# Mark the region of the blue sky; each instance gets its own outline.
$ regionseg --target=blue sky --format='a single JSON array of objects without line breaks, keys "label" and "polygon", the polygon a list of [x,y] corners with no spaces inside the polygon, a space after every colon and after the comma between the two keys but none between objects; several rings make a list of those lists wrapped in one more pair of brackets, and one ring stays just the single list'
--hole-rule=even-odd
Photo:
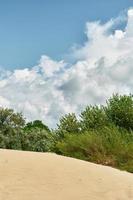
[{"label": "blue sky", "polygon": [[45,54],[57,60],[63,57],[69,50],[74,44],[83,44],[87,37],[84,35],[85,25],[86,21],[93,21],[100,20],[104,22],[108,21],[110,18],[118,16],[120,12],[129,8],[133,6],[133,0],[0,0],[0,65],[6,69],[11,69],[29,67],[36,65],[41,55]]},{"label": "blue sky", "polygon": [[24,116],[28,121],[32,120],[39,119],[51,127],[55,127],[60,117],[71,112],[76,113],[78,116],[87,105],[104,104],[109,97],[114,93],[125,94],[133,93],[133,0],[0,0],[0,107],[12,108],[17,112],[22,112]]}]

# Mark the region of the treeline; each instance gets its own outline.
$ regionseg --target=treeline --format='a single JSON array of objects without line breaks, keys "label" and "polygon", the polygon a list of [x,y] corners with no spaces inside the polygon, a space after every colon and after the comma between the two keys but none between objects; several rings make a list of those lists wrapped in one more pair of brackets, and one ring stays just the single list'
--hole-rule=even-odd
[{"label": "treeline", "polygon": [[118,168],[124,170],[126,170],[133,173],[133,95],[121,95],[115,94],[110,98],[106,101],[106,105],[96,106],[87,106],[83,112],[79,115],[79,121],[74,113],[68,114],[64,116],[60,119],[56,129],[52,130],[40,121],[36,120],[32,122],[26,123],[21,113],[15,113],[12,109],[8,109],[0,108],[0,148],[23,150],[31,151],[46,152],[54,152],[63,155],[81,159],[93,162]]}]

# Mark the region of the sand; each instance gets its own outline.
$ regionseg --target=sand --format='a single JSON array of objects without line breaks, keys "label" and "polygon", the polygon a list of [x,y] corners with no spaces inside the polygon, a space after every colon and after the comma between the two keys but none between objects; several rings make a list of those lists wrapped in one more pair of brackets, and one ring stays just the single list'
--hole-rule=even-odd
[{"label": "sand", "polygon": [[50,153],[43,153],[27,152],[8,150],[2,150],[1,148],[0,153],[0,200],[129,200],[133,200],[133,174],[117,170],[110,167],[103,166],[75,159],[65,157]]}]

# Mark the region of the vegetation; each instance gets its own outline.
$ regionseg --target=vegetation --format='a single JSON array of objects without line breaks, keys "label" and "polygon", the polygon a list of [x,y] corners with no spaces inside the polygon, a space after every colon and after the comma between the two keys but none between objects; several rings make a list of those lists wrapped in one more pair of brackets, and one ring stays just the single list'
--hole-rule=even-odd
[{"label": "vegetation", "polygon": [[80,121],[82,132],[91,130],[101,128],[104,126],[108,125],[109,122],[106,114],[103,108],[104,107],[92,106],[87,106],[85,110],[81,113],[80,118],[81,116],[81,121]]},{"label": "vegetation", "polygon": [[6,109],[0,108],[0,148],[15,149],[21,149],[21,138],[22,128],[23,128],[25,124],[25,120],[23,118],[21,113],[13,113],[15,112],[11,109]]},{"label": "vegetation", "polygon": [[51,131],[42,121],[38,120],[31,122],[26,123],[21,113],[16,113],[11,109],[0,109],[0,148],[14,149],[18,149],[31,151],[48,152],[55,152],[59,154],[76,158],[84,160],[114,167],[124,170],[126,170],[133,173],[133,95],[122,95],[114,94],[111,98],[107,100],[106,105],[102,106],[91,106],[87,106],[84,111],[82,111],[78,120],[74,113],[65,115],[60,119],[56,129]]},{"label": "vegetation", "polygon": [[53,141],[53,137],[51,133],[52,132],[47,131],[45,128],[41,128],[35,127],[34,129],[30,129],[25,131],[24,130],[21,138],[21,146],[22,150],[30,151],[43,152],[49,152],[51,149],[53,145],[54,139]]},{"label": "vegetation", "polygon": [[110,166],[129,171],[133,173],[133,133],[129,133],[125,131],[121,131],[116,127],[111,126],[113,127],[104,127],[104,129],[91,131],[86,132],[77,136],[78,135],[71,134],[66,136],[64,140],[58,142],[56,145],[59,153],[64,155],[67,156],[73,157],[84,160]]},{"label": "vegetation", "polygon": [[128,96],[124,95],[122,96],[117,94],[115,95],[107,101],[107,106],[104,108],[107,116],[110,121],[111,121],[117,126],[124,128],[128,130],[133,130],[133,96],[131,95]]},{"label": "vegetation", "polygon": [[70,113],[66,115],[60,119],[59,124],[57,124],[58,130],[57,128],[56,133],[59,137],[61,139],[65,137],[65,135],[72,134],[76,134],[80,133],[80,124],[77,119],[75,114],[74,113],[70,114]]}]

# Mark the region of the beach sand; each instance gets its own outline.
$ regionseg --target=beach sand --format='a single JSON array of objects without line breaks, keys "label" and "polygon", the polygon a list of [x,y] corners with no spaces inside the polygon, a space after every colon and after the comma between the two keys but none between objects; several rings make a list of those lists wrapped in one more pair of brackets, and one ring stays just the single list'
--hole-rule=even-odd
[{"label": "beach sand", "polygon": [[91,163],[50,153],[40,153],[21,151],[8,150],[4,150],[0,149],[0,200],[129,200],[133,200],[133,174],[117,170],[109,167],[98,165]]}]

